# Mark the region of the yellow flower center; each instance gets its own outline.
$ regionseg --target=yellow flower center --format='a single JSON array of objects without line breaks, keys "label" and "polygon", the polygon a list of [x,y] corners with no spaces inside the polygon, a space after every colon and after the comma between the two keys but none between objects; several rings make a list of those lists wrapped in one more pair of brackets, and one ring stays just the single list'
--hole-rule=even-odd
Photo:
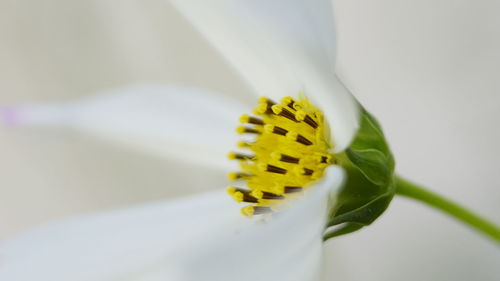
[{"label": "yellow flower center", "polygon": [[279,104],[274,102],[267,98],[260,98],[258,106],[253,110],[254,116],[244,115],[240,117],[241,126],[237,127],[237,132],[245,139],[237,144],[241,151],[229,153],[229,158],[239,161],[241,171],[229,173],[228,177],[235,185],[228,188],[228,193],[238,202],[251,203],[241,209],[242,214],[249,217],[260,214],[265,214],[280,210],[293,198],[301,194],[316,180],[322,177],[324,169],[335,162],[333,155],[329,153],[331,147],[327,127],[322,112],[305,98],[300,97],[297,101],[290,97],[284,97]]}]

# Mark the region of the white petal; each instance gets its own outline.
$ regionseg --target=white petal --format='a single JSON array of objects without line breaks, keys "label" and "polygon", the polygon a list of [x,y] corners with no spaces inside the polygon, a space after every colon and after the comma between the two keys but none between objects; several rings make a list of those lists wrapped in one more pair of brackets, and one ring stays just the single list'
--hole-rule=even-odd
[{"label": "white petal", "polygon": [[203,280],[203,276],[215,277],[214,280],[237,280],[241,281],[264,280],[294,280],[301,281],[312,280],[316,281],[322,266],[322,236],[326,220],[327,203],[330,192],[335,191],[341,186],[343,178],[343,171],[339,167],[331,166],[325,172],[325,176],[303,200],[296,202],[295,206],[280,216],[276,216],[271,222],[257,225],[244,225],[235,236],[228,233],[220,234],[223,238],[211,243],[206,243],[204,248],[199,247],[198,254],[187,259],[191,262],[185,264],[196,263],[196,272],[190,273],[191,280]]},{"label": "white petal", "polygon": [[343,178],[342,170],[332,166],[327,172],[327,176],[303,199],[296,202],[292,208],[266,223],[259,223],[242,217],[237,210],[240,206],[232,202],[222,193],[212,193],[166,203],[157,203],[125,210],[93,215],[46,226],[10,241],[0,247],[0,280],[19,281],[107,281],[126,280],[143,281],[164,280],[175,281],[214,280],[218,281],[241,280],[271,280],[294,281],[317,280],[321,265],[322,235],[325,219],[328,194],[339,187]]},{"label": "white petal", "polygon": [[330,0],[170,0],[214,45],[235,67],[250,84],[258,95],[269,96],[276,99],[302,92],[308,96],[324,110],[332,129],[336,151],[341,151],[348,146],[358,127],[358,105],[350,93],[337,78],[334,71],[335,53],[335,34]]},{"label": "white petal", "polygon": [[216,192],[170,202],[162,202],[124,210],[88,216],[46,226],[26,234],[0,247],[0,280],[22,281],[26,280],[55,281],[72,280],[76,281],[111,280],[140,273],[161,260],[166,267],[175,264],[174,255],[181,250],[190,251],[191,240],[203,233],[219,227],[225,222],[238,217],[238,207],[221,192]]},{"label": "white petal", "polygon": [[194,161],[198,163],[219,166],[225,168],[230,165],[226,159],[227,152],[236,144],[236,137],[235,128],[238,123],[238,116],[249,109],[233,101],[207,91],[177,86],[147,85],[136,86],[100,93],[74,102],[41,104],[3,107],[0,111],[5,123],[14,126],[55,127],[71,128],[152,152]]}]

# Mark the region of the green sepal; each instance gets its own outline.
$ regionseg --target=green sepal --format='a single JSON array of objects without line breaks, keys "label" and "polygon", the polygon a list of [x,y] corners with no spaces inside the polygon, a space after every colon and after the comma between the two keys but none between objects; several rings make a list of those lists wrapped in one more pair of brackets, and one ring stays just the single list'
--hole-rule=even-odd
[{"label": "green sepal", "polygon": [[346,223],[344,224],[338,228],[328,232],[328,233],[324,235],[323,240],[324,241],[328,240],[328,239],[340,236],[354,232],[364,227],[364,225],[360,223]]},{"label": "green sepal", "polygon": [[361,121],[360,128],[350,147],[340,154],[336,155],[337,161],[346,171],[347,178],[343,188],[338,196],[328,221],[328,227],[332,227],[324,236],[325,240],[359,230],[375,221],[387,208],[395,193],[395,177],[394,172],[395,162],[380,125],[366,110],[361,109]]}]

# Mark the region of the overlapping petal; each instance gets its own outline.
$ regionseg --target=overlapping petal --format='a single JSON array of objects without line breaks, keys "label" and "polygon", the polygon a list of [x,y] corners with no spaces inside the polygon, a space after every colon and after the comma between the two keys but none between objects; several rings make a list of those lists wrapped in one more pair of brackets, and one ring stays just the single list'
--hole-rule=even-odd
[{"label": "overlapping petal", "polygon": [[329,0],[170,0],[235,67],[238,71],[254,89],[257,95],[279,98],[296,94],[302,92],[311,98],[316,105],[321,106],[331,126],[336,151],[341,151],[348,146],[358,127],[358,105],[349,92],[337,78],[334,72],[335,54],[335,36],[332,7]]},{"label": "overlapping petal", "polygon": [[322,235],[326,219],[328,195],[340,187],[343,179],[343,171],[337,167],[329,167],[324,179],[316,184],[314,189],[286,211],[265,222],[243,218],[237,211],[238,205],[228,200],[225,194],[218,192],[167,202],[161,202],[133,208],[92,215],[49,225],[27,233],[0,246],[0,280],[19,281],[37,280],[42,281],[82,281],[149,280],[190,281],[199,280],[230,281],[270,280],[294,281],[316,280],[321,271],[321,257]]},{"label": "overlapping petal", "polygon": [[190,160],[194,162],[224,168],[230,165],[226,159],[228,148],[232,147],[237,139],[234,130],[239,115],[249,109],[235,101],[205,90],[176,86],[152,85],[138,85],[95,94],[80,100],[63,103],[56,103],[25,105],[3,107],[0,111],[5,123],[14,126],[25,126],[70,128],[89,133],[114,141],[130,145],[159,155],[164,154],[184,160]]}]

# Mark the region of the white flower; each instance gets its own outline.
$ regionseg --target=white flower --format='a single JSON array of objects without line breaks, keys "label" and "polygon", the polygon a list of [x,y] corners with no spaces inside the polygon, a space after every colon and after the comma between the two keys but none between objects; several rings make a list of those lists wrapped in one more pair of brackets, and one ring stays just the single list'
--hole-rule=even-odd
[{"label": "white flower", "polygon": [[[331,193],[341,186],[343,179],[342,169],[331,165],[304,197],[266,223],[244,218],[237,210],[239,206],[230,201],[222,191],[169,202],[162,202],[50,224],[9,241],[0,247],[0,279],[13,281],[44,280],[50,281],[155,280],[316,280],[320,278],[322,237]],[[282,97],[304,93],[313,104],[321,108],[330,127],[335,152],[341,151],[349,145],[358,127],[358,109],[355,101],[334,75],[335,43],[331,5],[327,0],[176,0],[171,1],[214,45],[232,64],[258,95],[278,100]],[[234,120],[249,109],[238,103],[209,92],[190,88],[150,85],[127,88],[70,103],[17,106],[2,109],[3,121],[15,127],[39,126],[66,127],[193,162],[226,169],[230,166],[224,157],[234,144]]]},{"label": "white flower", "polygon": [[49,225],[22,235],[0,247],[0,280],[18,281],[41,280],[45,281],[134,280],[309,280],[317,280],[321,264],[322,233],[325,221],[326,199],[330,190],[341,185],[342,172],[334,167],[324,179],[306,199],[300,201],[282,216],[277,216],[268,224],[259,224],[240,215],[235,204],[222,192],[215,192],[169,202],[160,202],[119,211],[97,214]]}]

